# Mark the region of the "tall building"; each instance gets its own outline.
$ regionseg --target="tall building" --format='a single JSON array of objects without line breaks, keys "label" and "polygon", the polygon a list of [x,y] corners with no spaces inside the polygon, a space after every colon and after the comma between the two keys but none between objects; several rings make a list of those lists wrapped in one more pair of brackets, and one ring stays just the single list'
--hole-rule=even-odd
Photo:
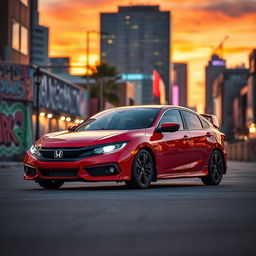
[{"label": "tall building", "polygon": [[249,70],[250,72],[248,78],[248,86],[247,101],[247,110],[246,117],[247,125],[249,125],[252,123],[256,124],[256,49],[254,49],[251,53],[249,57]]},{"label": "tall building", "polygon": [[118,12],[112,13],[101,13],[101,61],[105,61],[112,65],[115,65],[119,71],[126,77],[140,78],[139,89],[135,85],[136,93],[140,89],[141,97],[141,101],[137,99],[139,103],[148,104],[154,103],[154,98],[152,94],[152,74],[154,69],[158,72],[164,82],[166,90],[166,99],[169,103],[171,98],[170,93],[170,59],[171,15],[169,11],[160,11],[158,5],[153,5],[149,6],[143,5],[136,5],[132,6],[123,6],[119,7]]},{"label": "tall building", "polygon": [[1,60],[23,64],[29,64],[29,46],[30,24],[30,0],[1,0],[0,7],[0,60]]},{"label": "tall building", "polygon": [[213,114],[216,115],[219,121],[221,130],[226,134],[226,138],[228,142],[233,141],[234,139],[234,129],[233,125],[234,121],[233,102],[236,97],[240,95],[241,89],[246,85],[247,81],[247,77],[249,73],[247,69],[243,68],[237,68],[233,69],[226,69],[214,80],[213,87]]},{"label": "tall building", "polygon": [[173,63],[172,76],[172,104],[176,105],[187,106],[187,63]]},{"label": "tall building", "polygon": [[226,66],[226,62],[225,60],[220,58],[218,55],[215,54],[211,56],[211,60],[208,62],[208,66],[206,66],[206,71],[205,69],[206,74],[205,81],[206,86],[205,91],[205,113],[212,114],[213,114],[213,83],[215,79],[220,73],[224,71]]},{"label": "tall building", "polygon": [[71,73],[69,72],[70,68],[66,66],[70,66],[70,58],[68,57],[52,57],[50,58],[49,59],[49,65],[52,66],[53,66],[50,71],[55,74],[61,75],[62,74],[67,74]]},{"label": "tall building", "polygon": [[30,0],[31,3],[30,16],[31,31],[30,36],[30,64],[32,64],[42,66],[48,66],[48,55],[49,33],[49,29],[46,27],[39,25],[38,0]]}]

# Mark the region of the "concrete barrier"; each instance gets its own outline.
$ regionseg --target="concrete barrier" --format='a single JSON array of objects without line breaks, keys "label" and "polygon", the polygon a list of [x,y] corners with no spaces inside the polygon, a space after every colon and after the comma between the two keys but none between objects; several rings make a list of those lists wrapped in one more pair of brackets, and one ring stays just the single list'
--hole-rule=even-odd
[{"label": "concrete barrier", "polygon": [[228,155],[228,160],[243,161],[256,161],[256,140],[251,140],[249,141],[245,141],[233,143],[228,143],[225,145]]}]

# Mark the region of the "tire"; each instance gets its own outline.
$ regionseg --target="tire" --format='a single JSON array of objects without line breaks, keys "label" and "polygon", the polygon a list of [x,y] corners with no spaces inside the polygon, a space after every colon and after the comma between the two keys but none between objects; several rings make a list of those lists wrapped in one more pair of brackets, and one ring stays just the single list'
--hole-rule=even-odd
[{"label": "tire", "polygon": [[126,181],[126,185],[129,187],[136,188],[147,188],[149,187],[154,176],[154,172],[155,168],[154,166],[154,162],[150,154],[150,153],[146,150],[141,149],[136,155],[134,159],[132,168],[131,173],[131,179],[130,181]]},{"label": "tire", "polygon": [[211,155],[209,160],[208,167],[208,175],[200,178],[205,185],[218,185],[221,181],[223,176],[224,170],[224,161],[222,156],[220,152],[216,150],[214,150]]},{"label": "tire", "polygon": [[53,189],[57,189],[61,187],[62,186],[64,182],[63,181],[55,180],[40,180],[39,179],[38,184],[45,189],[49,190]]}]

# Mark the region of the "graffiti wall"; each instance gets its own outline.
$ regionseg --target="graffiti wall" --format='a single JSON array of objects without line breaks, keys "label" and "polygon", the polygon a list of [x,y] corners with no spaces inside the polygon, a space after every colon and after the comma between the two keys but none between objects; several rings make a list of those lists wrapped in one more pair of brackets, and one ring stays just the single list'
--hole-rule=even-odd
[{"label": "graffiti wall", "polygon": [[0,159],[3,161],[22,160],[27,149],[32,143],[32,135],[31,108],[25,102],[5,101],[0,102]]},{"label": "graffiti wall", "polygon": [[[36,89],[34,85],[33,76],[36,68],[26,65],[22,65],[0,61],[0,161],[16,161],[23,160],[26,150],[30,147],[33,142],[34,138],[36,123],[36,113],[35,109],[36,103]],[[39,118],[40,134],[57,131],[61,129],[65,129],[74,122],[76,118],[85,119],[88,115],[87,111],[88,97],[86,91],[82,88],[74,84],[64,80],[50,73],[45,70],[41,70],[42,76],[42,82],[39,88],[39,98],[40,112],[51,113],[52,117],[48,119],[47,115]],[[60,124],[60,116],[67,116],[71,118],[70,122],[65,121],[65,125]]]},{"label": "graffiti wall", "polygon": [[84,89],[78,87],[68,83],[62,80],[50,75],[44,71],[42,71],[43,76],[42,78],[42,82],[40,86],[40,107],[57,112],[66,113],[71,115],[80,116],[85,118],[87,115],[86,104],[87,106],[87,94]]},{"label": "graffiti wall", "polygon": [[23,160],[26,150],[32,143],[32,124],[31,119],[32,111],[33,89],[33,69],[29,66],[0,62],[0,161],[16,161]]},{"label": "graffiti wall", "polygon": [[11,99],[18,100],[32,100],[33,94],[33,88],[32,84],[33,70],[31,67],[23,65],[17,65],[13,64],[3,63],[0,62],[0,92],[1,98]]}]

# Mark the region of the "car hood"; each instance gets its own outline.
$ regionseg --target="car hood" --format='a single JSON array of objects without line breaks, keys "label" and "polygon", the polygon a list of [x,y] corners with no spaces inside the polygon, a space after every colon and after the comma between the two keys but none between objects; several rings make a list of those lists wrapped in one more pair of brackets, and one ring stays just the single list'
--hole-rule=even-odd
[{"label": "car hood", "polygon": [[[104,131],[100,130],[98,131],[85,131],[73,132],[67,131],[54,133],[50,133],[43,136],[37,143],[40,147],[79,147],[95,145],[129,140],[137,134],[138,134],[135,130],[131,131],[123,130],[112,130]],[[141,130],[139,133],[140,135],[142,132]],[[143,133],[145,133],[144,129]]]}]

